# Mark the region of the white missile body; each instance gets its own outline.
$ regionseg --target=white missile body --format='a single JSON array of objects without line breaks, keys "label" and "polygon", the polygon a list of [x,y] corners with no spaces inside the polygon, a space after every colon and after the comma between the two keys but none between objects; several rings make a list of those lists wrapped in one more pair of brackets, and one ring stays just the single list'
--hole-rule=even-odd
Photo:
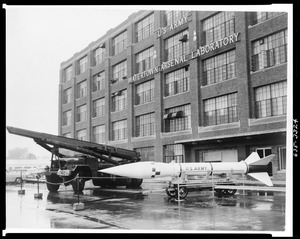
[{"label": "white missile body", "polygon": [[150,161],[138,162],[130,164],[126,164],[122,165],[99,170],[99,172],[115,175],[126,177],[143,179],[147,179],[163,177],[180,177],[184,174],[185,175],[219,175],[225,173],[229,173],[233,175],[242,174],[246,174],[262,182],[268,186],[273,186],[273,185],[267,173],[267,165],[272,159],[276,155],[270,155],[266,157],[261,159],[257,153],[253,152],[246,160],[238,162],[210,163],[174,163],[176,162],[166,163]]}]

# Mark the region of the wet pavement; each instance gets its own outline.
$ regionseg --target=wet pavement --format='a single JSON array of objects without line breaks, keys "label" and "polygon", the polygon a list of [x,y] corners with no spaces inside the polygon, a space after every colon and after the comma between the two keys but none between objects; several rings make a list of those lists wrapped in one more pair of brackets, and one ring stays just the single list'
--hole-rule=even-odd
[{"label": "wet pavement", "polygon": [[[21,185],[6,185],[6,232],[50,229],[46,232],[57,231],[54,229],[91,229],[95,232],[106,230],[171,230],[222,231],[246,231],[256,232],[267,231],[276,231],[281,232],[285,230],[285,192],[254,192],[238,190],[237,195],[225,197],[217,197],[212,191],[198,191],[190,192],[186,199],[179,202],[173,198],[167,197],[163,189],[166,184],[158,183],[142,183],[142,189],[136,190],[123,188],[111,190],[95,187],[87,183],[85,189],[81,195],[74,194],[70,186],[62,186],[56,194],[48,192],[45,184],[40,184],[39,192],[44,194],[41,200],[33,197],[37,190],[37,184],[24,184],[25,195],[17,195]],[[75,211],[72,204],[84,203],[84,209]]]}]

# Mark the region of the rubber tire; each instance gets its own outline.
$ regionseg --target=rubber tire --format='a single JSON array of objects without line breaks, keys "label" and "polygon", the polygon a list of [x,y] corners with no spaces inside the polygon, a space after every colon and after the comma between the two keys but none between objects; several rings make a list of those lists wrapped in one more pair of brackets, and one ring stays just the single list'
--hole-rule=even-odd
[{"label": "rubber tire", "polygon": [[143,181],[143,179],[130,178],[128,181],[128,183],[126,187],[131,188],[139,188],[141,185]]},{"label": "rubber tire", "polygon": [[[183,199],[188,195],[188,191],[187,187],[183,186],[179,188],[179,198],[181,199]],[[178,198],[178,190],[175,186],[175,197]]]},{"label": "rubber tire", "polygon": [[20,177],[17,177],[15,180],[16,185],[17,184],[21,184],[23,181],[24,180]]},{"label": "rubber tire", "polygon": [[51,192],[57,192],[60,186],[61,185],[57,185],[46,183],[48,191]]},{"label": "rubber tire", "polygon": [[175,191],[176,189],[172,187],[168,187],[167,189],[166,187],[166,194],[170,197],[175,197],[177,193]]},{"label": "rubber tire", "polygon": [[235,194],[237,190],[235,189],[219,189],[215,190],[218,195],[223,196],[231,196]]},{"label": "rubber tire", "polygon": [[[60,186],[60,184],[55,184],[57,183],[60,183],[60,179],[57,175],[53,174],[49,175],[46,175],[46,185],[49,192],[57,192]],[[54,184],[50,184],[52,183],[56,183]],[[50,183],[47,183],[48,182]]]}]

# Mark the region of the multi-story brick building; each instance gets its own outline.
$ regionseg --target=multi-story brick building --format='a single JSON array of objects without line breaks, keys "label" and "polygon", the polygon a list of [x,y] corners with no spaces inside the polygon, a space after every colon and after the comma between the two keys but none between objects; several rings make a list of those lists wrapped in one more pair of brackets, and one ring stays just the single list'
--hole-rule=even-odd
[{"label": "multi-story brick building", "polygon": [[287,41],[288,33],[287,12],[223,12],[179,11],[146,11],[135,12],[125,21],[88,46],[65,62],[61,63],[59,93],[59,131],[60,135],[137,150],[142,154],[142,160],[151,160],[165,162],[175,160],[183,162],[239,161],[244,159],[253,151],[257,151],[262,157],[272,153],[277,154],[272,163],[272,174],[277,175],[285,175],[286,161],[287,88]]}]

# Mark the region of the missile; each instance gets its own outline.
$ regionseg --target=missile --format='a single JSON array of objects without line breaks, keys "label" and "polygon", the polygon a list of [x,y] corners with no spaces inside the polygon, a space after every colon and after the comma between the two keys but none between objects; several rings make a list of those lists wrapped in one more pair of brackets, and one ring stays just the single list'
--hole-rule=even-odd
[{"label": "missile", "polygon": [[165,177],[179,178],[183,175],[219,175],[225,173],[229,173],[233,175],[238,175],[242,174],[247,175],[263,183],[268,186],[273,186],[272,182],[267,172],[267,166],[269,162],[273,159],[275,155],[273,154],[263,158],[260,158],[256,152],[254,152],[244,160],[239,162],[208,163],[178,163],[172,162],[168,163],[149,161],[138,162],[134,163],[121,165],[99,170],[97,171],[104,173],[131,178],[146,179]]}]

